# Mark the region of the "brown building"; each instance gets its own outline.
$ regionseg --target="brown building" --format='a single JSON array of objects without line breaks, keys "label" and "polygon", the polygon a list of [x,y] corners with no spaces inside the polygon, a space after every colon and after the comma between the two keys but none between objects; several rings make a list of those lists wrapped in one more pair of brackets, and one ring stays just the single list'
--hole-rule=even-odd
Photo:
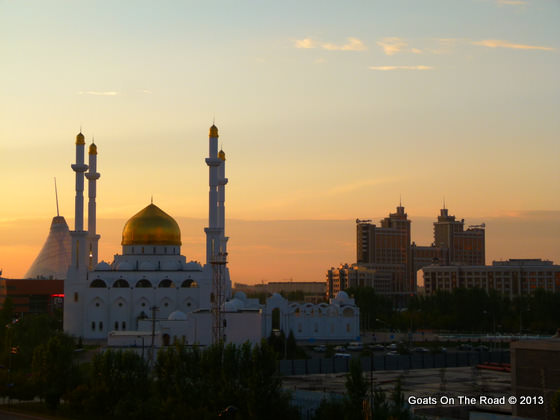
[{"label": "brown building", "polygon": [[485,265],[485,224],[480,225],[470,226],[466,231],[464,228],[464,218],[460,221],[456,220],[455,216],[450,216],[447,209],[443,207],[440,211],[437,222],[434,222],[434,246],[448,250],[448,262],[452,264],[471,265]]},{"label": "brown building", "polygon": [[461,265],[431,265],[423,268],[423,274],[425,294],[429,295],[434,293],[438,290],[451,291],[457,288],[481,288],[487,291],[495,290],[510,297],[530,294],[537,289],[542,289],[553,292],[560,292],[560,265],[555,265],[550,261],[544,261],[540,259],[511,259],[507,261],[496,261],[490,266],[473,265],[469,266]]},{"label": "brown building", "polygon": [[392,281],[393,277],[387,266],[385,270],[379,270],[356,264],[350,265],[346,264],[342,264],[337,268],[332,267],[327,272],[327,298],[334,298],[338,292],[348,288],[363,287],[370,287],[375,289],[378,294],[389,295],[393,294]]},{"label": "brown building", "polygon": [[56,307],[62,309],[63,305],[64,291],[64,280],[14,279],[10,279],[0,278],[0,306],[4,304],[5,300],[9,297],[12,301],[14,305],[14,311],[16,315],[32,313],[52,313]]},{"label": "brown building", "polygon": [[407,293],[415,291],[415,283],[412,271],[412,263],[410,243],[411,239],[411,223],[408,219],[403,206],[398,205],[396,212],[381,220],[380,227],[367,221],[357,220],[357,264],[376,270],[388,270],[392,275],[392,288],[395,293]]}]

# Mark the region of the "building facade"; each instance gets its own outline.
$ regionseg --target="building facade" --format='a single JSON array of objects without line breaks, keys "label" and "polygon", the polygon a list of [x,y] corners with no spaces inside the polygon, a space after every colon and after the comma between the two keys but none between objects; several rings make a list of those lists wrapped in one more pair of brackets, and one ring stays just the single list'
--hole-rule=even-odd
[{"label": "building facade", "polygon": [[387,270],[379,270],[356,264],[351,265],[347,264],[341,264],[338,268],[332,267],[328,270],[326,275],[327,279],[326,283],[327,285],[326,295],[330,297],[334,297],[340,292],[349,288],[364,287],[370,287],[375,289],[377,293],[384,295],[391,295],[393,292],[393,277],[391,272]]},{"label": "building facade", "polygon": [[494,261],[491,266],[468,265],[431,265],[423,268],[423,274],[425,294],[430,295],[439,290],[450,292],[457,288],[481,288],[487,291],[495,290],[511,298],[518,296],[532,294],[537,288],[552,292],[560,292],[560,265],[555,265],[550,261],[545,261],[538,259],[511,259],[507,261]]}]

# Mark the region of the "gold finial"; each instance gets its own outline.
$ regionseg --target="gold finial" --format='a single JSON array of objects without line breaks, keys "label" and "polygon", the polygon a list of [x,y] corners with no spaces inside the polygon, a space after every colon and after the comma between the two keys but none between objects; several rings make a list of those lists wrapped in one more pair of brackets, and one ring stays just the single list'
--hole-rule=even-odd
[{"label": "gold finial", "polygon": [[218,158],[222,160],[223,161],[227,160],[226,159],[226,156],[224,151],[222,150],[220,150],[218,154]]},{"label": "gold finial", "polygon": [[210,127],[209,132],[209,137],[213,138],[217,138],[219,137],[218,133],[218,129],[214,124]]},{"label": "gold finial", "polygon": [[76,145],[85,145],[85,138],[83,134],[81,133],[81,129],[79,133],[76,137]]},{"label": "gold finial", "polygon": [[97,148],[94,142],[94,140],[92,137],[92,143],[89,148],[89,154],[92,155],[97,155]]}]

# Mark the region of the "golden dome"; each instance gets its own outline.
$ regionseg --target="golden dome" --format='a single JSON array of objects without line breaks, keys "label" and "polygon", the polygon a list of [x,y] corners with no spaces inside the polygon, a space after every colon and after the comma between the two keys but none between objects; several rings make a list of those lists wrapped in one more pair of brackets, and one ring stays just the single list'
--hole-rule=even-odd
[{"label": "golden dome", "polygon": [[170,216],[154,204],[150,204],[142,210],[130,218],[124,226],[121,245],[181,245],[181,236],[180,229],[176,221]]},{"label": "golden dome", "polygon": [[223,161],[227,160],[226,159],[225,151],[224,153],[223,150],[220,150],[218,154],[218,158],[222,160]]},{"label": "golden dome", "polygon": [[80,132],[76,137],[76,145],[84,145],[85,143],[85,139],[84,135]]},{"label": "golden dome", "polygon": [[89,148],[89,153],[90,155],[95,154],[96,156],[97,152],[97,148],[95,144],[93,143],[92,143]]},{"label": "golden dome", "polygon": [[209,137],[213,137],[215,138],[219,137],[218,133],[218,129],[214,124],[210,127],[209,132]]}]

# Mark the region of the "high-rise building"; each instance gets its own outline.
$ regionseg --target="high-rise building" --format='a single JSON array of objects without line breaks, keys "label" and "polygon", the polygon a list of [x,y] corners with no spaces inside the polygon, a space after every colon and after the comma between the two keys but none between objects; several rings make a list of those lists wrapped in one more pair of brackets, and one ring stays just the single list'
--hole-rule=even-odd
[{"label": "high-rise building", "polygon": [[[428,246],[421,246],[411,243],[411,223],[401,203],[397,208],[396,212],[381,220],[380,226],[376,226],[371,220],[356,220],[357,237],[356,244],[357,253],[355,266],[362,266],[375,271],[377,277],[381,278],[383,272],[391,276],[391,294],[398,296],[406,296],[416,292],[417,272],[424,267],[435,263],[448,265],[452,264],[485,265],[485,225],[470,226],[465,231],[464,220],[457,221],[454,216],[449,215],[446,208],[441,209],[437,220],[434,224],[434,242]],[[327,294],[330,298],[339,290],[344,290],[346,282],[345,277],[348,273],[342,272],[338,269],[331,268],[327,273]]]},{"label": "high-rise building", "polygon": [[485,265],[485,224],[479,225],[469,226],[467,230],[464,229],[464,219],[458,220],[455,217],[448,214],[448,209],[444,208],[440,210],[437,222],[434,222],[434,247],[448,248],[448,254],[449,262],[453,264],[472,265]]}]

